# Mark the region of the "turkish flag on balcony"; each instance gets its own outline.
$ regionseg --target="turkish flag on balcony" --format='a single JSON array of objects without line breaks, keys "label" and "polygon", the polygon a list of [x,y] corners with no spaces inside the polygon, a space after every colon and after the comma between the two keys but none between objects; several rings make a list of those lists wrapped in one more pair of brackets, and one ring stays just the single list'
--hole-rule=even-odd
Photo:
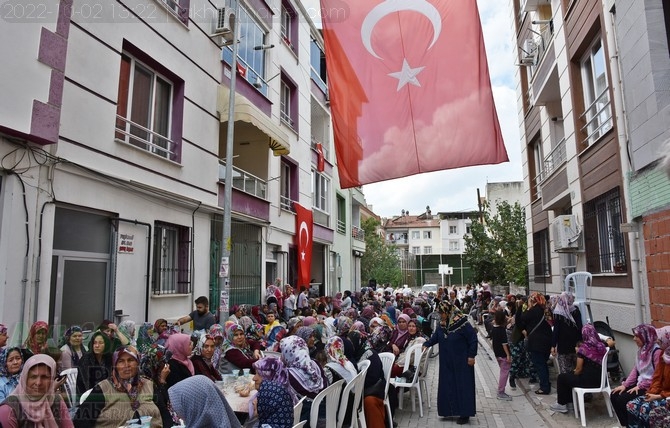
[{"label": "turkish flag on balcony", "polygon": [[325,160],[324,156],[322,143],[316,143],[315,145],[318,158],[317,159],[317,171],[319,172],[323,172],[325,168]]},{"label": "turkish flag on balcony", "polygon": [[310,283],[311,275],[311,267],[313,240],[312,238],[313,224],[313,215],[312,211],[305,208],[294,201],[294,208],[296,212],[296,228],[295,241],[298,251],[297,271],[298,275],[298,287],[303,285],[308,288]]},{"label": "turkish flag on balcony", "polygon": [[236,63],[238,73],[241,77],[246,78],[247,69],[244,65],[239,62]]},{"label": "turkish flag on balcony", "polygon": [[467,166],[500,163],[508,160],[494,104],[476,0],[321,0],[328,80],[336,151],[341,187],[346,188],[427,172]]}]

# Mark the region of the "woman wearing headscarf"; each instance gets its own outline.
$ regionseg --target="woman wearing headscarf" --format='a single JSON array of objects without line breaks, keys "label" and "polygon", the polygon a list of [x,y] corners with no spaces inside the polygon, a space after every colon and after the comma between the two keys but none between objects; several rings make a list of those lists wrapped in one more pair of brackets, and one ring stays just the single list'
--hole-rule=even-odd
[{"label": "woman wearing headscarf", "polygon": [[136,342],[135,335],[136,325],[135,321],[131,320],[124,320],[119,324],[118,328],[119,332],[125,336],[128,340],[127,345],[134,346],[135,348]]},{"label": "woman wearing headscarf", "polygon": [[392,304],[391,302],[387,302],[387,306],[385,310],[385,313],[388,317],[393,325],[394,327],[397,323],[397,313],[396,309]]},{"label": "woman wearing headscarf", "polygon": [[251,401],[250,412],[251,417],[257,417],[259,426],[268,425],[274,428],[292,428],[294,417],[293,407],[297,402],[297,398],[288,382],[288,372],[279,358],[273,357],[266,357],[253,364],[256,373],[253,378],[255,385],[256,392]]},{"label": "woman wearing headscarf", "polygon": [[[366,425],[369,428],[386,428],[386,412],[384,402],[384,395],[385,381],[382,363],[378,355],[379,352],[383,352],[386,348],[391,332],[390,328],[385,325],[381,325],[371,330],[369,337],[369,348],[364,351],[358,362],[366,360],[370,361],[364,384],[363,399],[363,406],[365,415]],[[397,406],[397,394],[394,393],[395,390],[391,384],[389,387],[389,400],[393,412]]]},{"label": "woman wearing headscarf", "polygon": [[438,305],[441,321],[430,339],[423,344],[423,352],[435,344],[439,344],[439,379],[437,396],[438,408],[438,415],[442,417],[458,417],[457,424],[465,424],[469,422],[469,418],[476,414],[475,388],[475,378],[474,367],[478,344],[476,332],[462,312],[447,300],[441,300]]},{"label": "woman wearing headscarf", "polygon": [[80,360],[78,369],[77,382],[77,395],[80,395],[92,388],[101,381],[108,378],[112,371],[112,355],[111,342],[108,336],[99,331],[95,331],[91,336],[89,343],[89,349]]},{"label": "woman wearing headscarf", "polygon": [[49,350],[47,342],[48,331],[49,327],[47,323],[43,321],[36,321],[31,327],[23,347],[24,359],[27,360],[30,356],[44,353],[48,354]]},{"label": "woman wearing headscarf", "polygon": [[[410,378],[409,373],[412,377],[418,363],[410,359],[410,367],[405,367],[405,357],[406,351],[412,347],[412,346],[425,343],[427,339],[423,334],[419,327],[416,319],[411,319],[408,323],[408,342],[404,350],[397,357],[391,372],[399,373],[403,377]],[[408,375],[402,375],[409,370]]]},{"label": "woman wearing headscarf", "polygon": [[5,324],[0,323],[0,350],[4,349],[6,345],[8,337],[8,330]]},{"label": "woman wearing headscarf", "polygon": [[647,428],[651,426],[657,428],[667,425],[655,424],[651,425],[650,414],[653,409],[666,407],[666,401],[670,396],[670,327],[667,326],[657,330],[658,342],[663,352],[659,361],[655,368],[651,384],[644,396],[640,396],[632,400],[627,403],[628,419],[628,427],[634,428],[643,427]]},{"label": "woman wearing headscarf", "polygon": [[18,386],[5,400],[0,407],[0,425],[6,428],[72,428],[73,426],[66,403],[54,390],[55,383],[54,379],[57,370],[55,361],[49,355],[37,354],[28,359],[20,376]]},{"label": "woman wearing headscarf", "polygon": [[171,333],[168,324],[167,320],[163,319],[164,318],[160,318],[155,321],[154,325],[155,343],[161,346],[165,346],[167,340]]},{"label": "woman wearing headscarf", "polygon": [[213,381],[221,381],[222,377],[218,371],[217,366],[213,365],[212,359],[216,348],[214,338],[207,334],[201,334],[195,349],[195,355],[191,358],[194,368],[195,374],[205,375]]},{"label": "woman wearing headscarf", "polygon": [[328,361],[324,367],[324,371],[328,379],[328,383],[331,384],[343,378],[346,383],[350,382],[357,373],[356,367],[347,359],[344,353],[344,344],[341,338],[336,335],[328,340],[325,349],[328,357]]},{"label": "woman wearing headscarf", "polygon": [[190,358],[193,344],[189,335],[181,333],[171,334],[166,343],[166,349],[172,353],[170,360],[168,361],[170,372],[166,380],[168,388],[185,379],[194,375],[194,367]]},{"label": "woman wearing headscarf", "polygon": [[228,374],[232,373],[237,374],[242,369],[251,369],[254,362],[260,359],[260,350],[257,346],[255,349],[250,346],[246,339],[244,328],[238,324],[232,324],[226,327],[226,337],[224,343],[224,352],[220,360],[218,369],[221,374]]},{"label": "woman wearing headscarf", "polygon": [[341,315],[337,320],[336,329],[336,336],[338,336],[343,340],[344,344],[344,351],[347,358],[351,360],[355,360],[355,354],[353,344],[348,336],[352,328],[353,324],[352,319],[346,316]]},{"label": "woman wearing headscarf", "polygon": [[97,384],[86,399],[79,407],[75,415],[75,427],[80,428],[114,428],[124,425],[126,421],[139,417],[151,417],[151,428],[162,427],[163,423],[159,409],[153,401],[154,397],[154,386],[151,380],[140,375],[139,368],[139,357],[135,348],[130,346],[122,346],[114,352],[112,359],[113,367],[111,376]]},{"label": "woman wearing headscarf", "polygon": [[570,293],[564,292],[556,297],[556,303],[553,309],[553,325],[551,354],[557,358],[560,373],[571,373],[575,368],[577,357],[575,350],[577,343],[583,334],[582,327],[581,313],[577,307],[573,306],[574,300],[574,296]]},{"label": "woman wearing headscarf", "polygon": [[80,360],[83,356],[86,349],[82,346],[83,338],[83,333],[81,327],[77,326],[72,326],[66,330],[63,339],[63,344],[60,349],[62,353],[60,361],[61,370],[72,368],[78,368]]},{"label": "woman wearing headscarf", "polygon": [[23,365],[23,360],[20,348],[16,347],[8,347],[10,348],[5,348],[0,351],[0,404],[4,401],[6,397],[10,395],[13,390],[18,386]]},{"label": "woman wearing headscarf", "polygon": [[541,293],[533,292],[528,300],[528,309],[523,313],[518,321],[522,334],[527,339],[527,351],[532,364],[537,374],[539,382],[539,388],[534,392],[539,395],[549,395],[551,392],[551,386],[547,362],[550,356],[552,337],[552,329],[545,316],[546,299]]},{"label": "woman wearing headscarf", "polygon": [[141,324],[138,330],[138,336],[136,342],[137,346],[136,347],[140,353],[142,355],[148,351],[154,343],[153,332],[154,334],[154,325],[149,322],[145,322]]},{"label": "woman wearing headscarf", "polygon": [[154,390],[153,401],[159,409],[164,428],[179,424],[178,417],[170,410],[167,383],[167,378],[170,372],[170,368],[167,362],[171,357],[171,353],[162,346],[154,344],[143,353],[140,362],[139,370],[141,375],[144,376],[152,381]]},{"label": "woman wearing headscarf", "polygon": [[577,351],[576,365],[572,372],[560,373],[557,378],[557,402],[549,406],[552,410],[563,413],[568,413],[568,406],[572,404],[572,388],[577,387],[586,388],[599,386],[601,381],[602,367],[602,359],[607,351],[606,347],[601,341],[597,332],[592,324],[583,325],[582,332],[582,341]]},{"label": "woman wearing headscarf", "polygon": [[314,359],[318,350],[316,346],[316,337],[314,329],[310,327],[303,326],[298,329],[295,335],[300,337],[304,340],[307,345],[309,352],[310,358]]},{"label": "woman wearing headscarf", "polygon": [[103,320],[97,330],[102,332],[108,336],[112,343],[112,351],[114,351],[120,347],[126,345],[130,344],[130,339],[122,332],[121,332],[116,324],[109,320]]},{"label": "woman wearing headscarf", "polygon": [[[411,318],[405,314],[400,314],[398,317],[396,326],[392,333],[387,350],[391,352],[395,355],[397,363],[399,354],[403,353],[407,346],[409,339],[408,323]],[[392,370],[391,376],[398,376],[402,371],[398,372],[396,368],[395,374]]]},{"label": "woman wearing headscarf", "polygon": [[366,332],[370,332],[370,325],[369,327],[370,322],[373,318],[377,316],[377,315],[372,305],[366,305],[362,310],[359,317],[358,317],[357,321],[362,322],[365,327]]},{"label": "woman wearing headscarf", "polygon": [[222,393],[209,378],[201,375],[195,375],[176,384],[168,390],[171,404],[174,411],[184,422],[187,427],[230,428],[242,428],[235,414]]},{"label": "woman wearing headscarf", "polygon": [[305,342],[302,338],[294,335],[286,337],[280,342],[281,353],[289,374],[289,382],[294,391],[299,397],[306,396],[312,399],[328,385],[325,375],[321,367],[309,357],[309,351]]},{"label": "woman wearing headscarf", "polygon": [[639,396],[644,396],[651,385],[653,374],[660,361],[662,352],[657,342],[658,335],[655,328],[649,324],[641,324],[633,328],[633,339],[638,347],[636,362],[628,377],[623,382],[620,386],[613,388],[610,397],[613,408],[621,425],[626,427],[628,420],[628,416],[626,404]]}]

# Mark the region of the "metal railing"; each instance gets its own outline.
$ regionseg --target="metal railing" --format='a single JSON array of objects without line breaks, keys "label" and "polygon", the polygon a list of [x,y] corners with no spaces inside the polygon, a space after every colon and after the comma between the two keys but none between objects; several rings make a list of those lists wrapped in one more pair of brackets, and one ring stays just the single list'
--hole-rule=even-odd
[{"label": "metal railing", "polygon": [[[243,170],[233,166],[232,176],[233,180],[232,184],[233,188],[262,199],[266,199],[267,182]],[[224,161],[220,161],[219,170],[219,177],[225,177],[225,173],[226,165]],[[220,181],[225,182],[224,178],[220,178]]]},{"label": "metal railing", "polygon": [[357,226],[353,225],[351,230],[352,234],[352,237],[357,240],[364,241],[365,237],[365,234],[363,229]]},{"label": "metal railing", "polygon": [[563,165],[567,162],[566,148],[565,146],[566,142],[564,137],[559,142],[543,160],[543,164],[541,166],[540,171],[534,178],[535,185],[539,188],[540,184],[544,181]]},{"label": "metal railing", "polygon": [[281,209],[294,213],[295,213],[295,211],[293,207],[293,202],[290,197],[285,196],[281,195],[280,198],[280,205]]},{"label": "metal railing", "polygon": [[116,115],[116,129],[115,138],[120,141],[126,142],[142,149],[173,161],[177,159],[176,152],[177,143],[164,136],[145,127],[135,123],[120,115]]},{"label": "metal railing", "polygon": [[604,134],[612,128],[612,114],[609,96],[609,87],[606,87],[600,94],[585,110],[580,116],[580,118],[586,118],[586,124],[580,129],[587,132],[587,136],[585,140],[589,146],[594,143]]},{"label": "metal railing", "polygon": [[346,232],[346,225],[345,221],[339,220],[338,218],[337,223],[337,232],[343,234],[347,233]]},{"label": "metal railing", "polygon": [[537,67],[543,60],[548,47],[552,40],[553,36],[553,21],[549,21],[549,23],[543,25],[543,27],[534,39],[537,45],[537,50],[535,66],[532,70],[533,77],[539,68]]}]

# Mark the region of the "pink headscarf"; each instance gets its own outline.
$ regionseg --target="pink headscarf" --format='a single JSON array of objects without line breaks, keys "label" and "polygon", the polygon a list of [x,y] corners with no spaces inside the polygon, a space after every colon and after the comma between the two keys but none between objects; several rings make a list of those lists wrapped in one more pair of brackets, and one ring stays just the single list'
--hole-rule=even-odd
[{"label": "pink headscarf", "polygon": [[[20,378],[18,386],[10,395],[18,397],[22,409],[25,414],[26,419],[33,422],[35,428],[59,428],[51,410],[51,406],[55,398],[54,391],[54,379],[56,372],[56,363],[53,358],[45,354],[37,354],[30,357],[25,363]],[[43,364],[49,367],[52,381],[46,394],[38,399],[28,398],[27,385],[28,375],[31,369],[40,364]]]},{"label": "pink headscarf", "polygon": [[317,323],[317,319],[311,316],[308,316],[303,319],[303,326],[307,327]]},{"label": "pink headscarf", "polygon": [[177,333],[169,336],[165,347],[172,352],[172,358],[174,359],[186,367],[193,376],[194,373],[194,367],[189,357],[191,353],[190,348],[190,336],[182,333]]},{"label": "pink headscarf", "polygon": [[664,363],[670,365],[670,326],[666,326],[655,330],[657,331],[658,341],[662,350],[664,351],[663,355],[663,359]]}]

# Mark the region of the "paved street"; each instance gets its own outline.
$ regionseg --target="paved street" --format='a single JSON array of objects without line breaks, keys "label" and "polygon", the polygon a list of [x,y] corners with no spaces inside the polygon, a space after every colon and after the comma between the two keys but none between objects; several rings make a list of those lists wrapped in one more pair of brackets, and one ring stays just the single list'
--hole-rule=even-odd
[{"label": "paved street", "polygon": [[[513,397],[513,401],[501,401],[496,398],[499,369],[489,342],[485,338],[485,330],[481,328],[478,336],[479,348],[475,366],[477,401],[477,415],[470,419],[470,424],[466,426],[499,428],[504,427],[516,428],[559,427],[581,427],[580,420],[574,417],[574,413],[561,414],[550,411],[549,406],[556,401],[556,373],[551,367],[552,394],[548,396],[538,396],[534,394],[535,385],[529,385],[527,379],[517,380],[517,388],[514,392],[508,386],[507,393]],[[398,409],[394,418],[400,428],[433,427],[443,427],[458,426],[455,418],[443,419],[438,416],[436,407],[437,395],[439,355],[431,359],[428,376],[428,386],[430,397],[431,409],[424,407],[424,416],[420,419],[418,405],[415,412],[411,412],[411,405],[408,392],[405,396],[403,410]],[[616,416],[609,417],[602,396],[595,396],[590,403],[586,403],[586,419],[587,427],[602,428],[619,426]]]}]

